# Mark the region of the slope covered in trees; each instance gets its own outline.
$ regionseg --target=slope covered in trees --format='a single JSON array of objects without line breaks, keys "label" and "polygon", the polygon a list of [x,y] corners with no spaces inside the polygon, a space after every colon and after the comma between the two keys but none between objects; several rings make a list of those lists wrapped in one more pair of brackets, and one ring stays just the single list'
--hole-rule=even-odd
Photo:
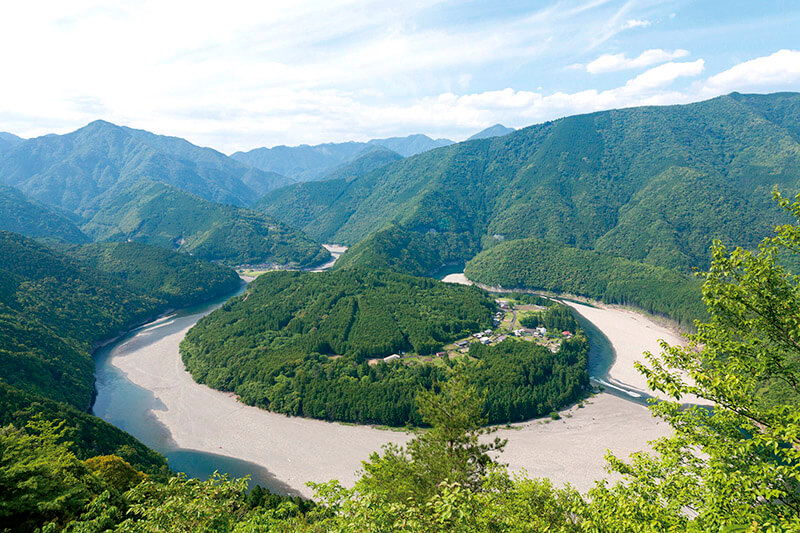
[{"label": "slope covered in trees", "polygon": [[503,242],[479,254],[467,263],[465,273],[469,279],[492,286],[499,286],[509,289],[532,289],[579,295],[609,303],[635,306],[652,313],[666,316],[685,326],[690,326],[695,319],[705,318],[705,309],[699,296],[700,280],[671,269],[631,261],[623,258],[534,239],[522,239]]},{"label": "slope covered in trees", "polygon": [[[786,218],[770,202],[769,193],[775,185],[791,192],[800,189],[800,144],[797,133],[797,94],[743,95],[735,93],[703,102],[678,106],[631,108],[574,116],[525,128],[505,136],[461,143],[423,153],[372,172],[347,183],[319,186],[331,189],[296,195],[300,207],[282,205],[285,222],[304,229],[312,238],[353,245],[391,222],[421,235],[433,233],[446,235],[445,242],[461,241],[474,243],[458,251],[463,262],[497,239],[536,238],[617,255],[637,261],[685,270],[708,265],[707,249],[714,238],[752,248],[766,231]],[[259,208],[284,217],[266,198]],[[293,196],[285,191],[282,201]],[[297,216],[298,209],[308,216]]]},{"label": "slope covered in trees", "polygon": [[198,147],[182,139],[158,135],[101,121],[96,121],[67,135],[49,135],[21,142],[6,151],[0,161],[0,182],[16,187],[26,194],[42,202],[84,214],[84,209],[97,197],[120,183],[132,183],[142,179],[157,179],[193,193],[211,201],[247,205],[269,190],[291,183],[291,179],[245,165],[209,148]]},{"label": "slope covered in trees", "polygon": [[[177,303],[190,303],[187,295],[177,295],[162,260],[176,270],[173,275],[192,278],[197,287],[190,295],[198,302],[235,288],[239,282],[234,272],[222,266],[208,264],[189,256],[163,257],[176,254],[139,245],[92,245],[83,253],[80,247],[70,249],[75,256],[69,256],[17,234],[0,231],[0,425],[12,423],[19,428],[38,416],[50,421],[66,420],[66,429],[73,438],[75,452],[83,457],[113,452],[149,471],[159,470],[165,460],[123,432],[87,414],[93,393],[94,365],[89,352],[93,344],[117,334]],[[101,257],[102,249],[109,253]]]},{"label": "slope covered in trees", "polygon": [[82,228],[96,240],[131,240],[188,253],[204,259],[222,261],[231,264],[277,263],[304,267],[318,264],[329,259],[329,252],[297,231],[263,214],[229,205],[217,204],[160,182],[141,181],[130,187],[119,190],[98,204],[94,216]]},{"label": "slope covered in trees", "polygon": [[393,151],[378,145],[367,149],[358,157],[352,161],[342,165],[334,169],[324,176],[322,180],[342,179],[349,181],[392,163],[403,159],[403,156]]},{"label": "slope covered in trees", "polygon": [[109,274],[141,293],[155,296],[171,307],[177,308],[231,293],[242,283],[236,272],[221,265],[199,260],[188,255],[134,242],[123,243],[95,243],[64,249],[66,254],[88,265],[99,272]]},{"label": "slope covered in trees", "polygon": [[75,243],[88,242],[89,238],[82,232],[72,220],[48,207],[27,197],[15,188],[0,185],[0,230],[18,233],[35,238],[47,238],[60,241]]}]

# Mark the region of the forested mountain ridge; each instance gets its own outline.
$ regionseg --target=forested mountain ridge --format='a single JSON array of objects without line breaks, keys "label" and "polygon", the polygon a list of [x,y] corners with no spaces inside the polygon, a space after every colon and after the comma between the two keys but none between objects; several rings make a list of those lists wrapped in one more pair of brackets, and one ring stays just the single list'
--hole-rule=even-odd
[{"label": "forested mountain ridge", "polygon": [[464,272],[469,279],[491,286],[507,289],[529,289],[583,296],[607,303],[634,306],[651,313],[669,317],[685,327],[691,327],[695,320],[707,318],[700,294],[701,283],[699,279],[672,269],[631,261],[623,258],[534,239],[521,239],[500,243],[478,254],[466,264]]},{"label": "forested mountain ridge", "polygon": [[13,186],[40,201],[80,213],[97,197],[120,183],[132,183],[142,178],[157,179],[193,193],[211,201],[247,205],[269,190],[291,183],[292,179],[257,169],[233,160],[215,150],[196,146],[183,139],[157,135],[141,130],[118,126],[104,121],[95,121],[84,127],[66,135],[47,135],[19,143],[6,151],[0,162],[0,182]]},{"label": "forested mountain ridge", "polygon": [[466,139],[468,141],[479,139],[483,139],[506,135],[515,131],[515,129],[506,127],[498,123],[483,130],[473,135]]},{"label": "forested mountain ridge", "polygon": [[12,147],[24,141],[25,140],[13,134],[6,132],[0,132],[0,154]]},{"label": "forested mountain ridge", "polygon": [[[323,183],[311,194],[295,194],[298,205],[284,207],[287,224],[295,224],[316,239],[353,245],[391,222],[417,234],[440,234],[445,242],[473,242],[472,247],[456,250],[461,261],[469,259],[485,246],[497,241],[531,237],[617,255],[637,261],[682,269],[708,265],[708,248],[714,237],[751,248],[777,223],[786,219],[773,204],[769,193],[776,186],[790,194],[800,189],[800,143],[798,139],[798,94],[747,95],[733,94],[689,105],[631,108],[574,116],[529,127],[504,136],[461,143],[427,152],[376,170],[347,183]],[[307,218],[294,216],[297,211],[310,214]],[[270,210],[265,201],[258,208]],[[281,198],[291,198],[289,190]]]},{"label": "forested mountain ridge", "polygon": [[109,194],[90,208],[94,215],[83,227],[84,231],[95,239],[112,241],[131,240],[188,253],[207,260],[217,260],[232,264],[250,264],[273,263],[307,268],[330,259],[330,252],[297,231],[264,214],[233,206],[214,203],[161,182],[141,180],[129,187],[112,189]]},{"label": "forested mountain ridge", "polygon": [[14,232],[34,238],[48,238],[65,242],[80,243],[89,241],[73,221],[53,209],[27,197],[19,191],[11,187],[0,185],[0,230]]}]

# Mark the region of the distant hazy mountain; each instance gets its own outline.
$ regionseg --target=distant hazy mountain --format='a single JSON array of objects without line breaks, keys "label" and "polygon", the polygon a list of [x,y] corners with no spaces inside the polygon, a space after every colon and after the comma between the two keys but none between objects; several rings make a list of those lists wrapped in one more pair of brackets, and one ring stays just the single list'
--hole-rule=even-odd
[{"label": "distant hazy mountain", "polygon": [[322,179],[338,167],[345,165],[364,155],[375,146],[383,147],[406,157],[444,146],[451,145],[452,141],[445,139],[432,139],[424,135],[419,134],[406,137],[397,137],[372,140],[366,143],[360,142],[329,143],[312,146],[302,145],[293,147],[281,146],[270,148],[258,148],[245,152],[237,152],[231,155],[232,158],[260,169],[278,173],[292,178],[298,181],[312,181]]},{"label": "distant hazy mountain", "polygon": [[116,187],[93,210],[97,212],[83,227],[84,231],[95,239],[117,241],[130,240],[188,253],[203,259],[224,261],[231,264],[274,263],[295,265],[300,267],[313,266],[330,258],[329,252],[297,231],[292,229],[264,214],[233,206],[214,203],[163,183],[142,180],[128,188]]},{"label": "distant hazy mountain", "polygon": [[80,212],[99,195],[121,183],[132,183],[143,178],[156,179],[196,194],[208,200],[243,205],[247,205],[269,190],[292,183],[290,179],[245,165],[209,148],[201,148],[179,138],[162,136],[101,121],[96,121],[76,131],[65,135],[49,135],[22,142],[6,151],[0,161],[0,182],[14,186],[40,201],[74,211]]},{"label": "distant hazy mountain", "polygon": [[[708,248],[713,239],[753,248],[776,224],[789,220],[770,198],[774,186],[790,196],[800,192],[800,93],[751,95],[733,94],[689,105],[638,107],[573,116],[525,128],[504,136],[456,144],[399,161],[352,180],[294,185],[281,190],[280,204],[271,204],[266,196],[257,207],[306,232],[311,238],[353,245],[394,223],[411,247],[403,253],[431,269],[445,262],[464,260],[500,241],[532,237],[656,265],[685,269],[708,266]],[[378,254],[382,240],[373,239]]]},{"label": "distant hazy mountain", "polygon": [[83,243],[89,240],[72,221],[63,215],[46,206],[27,197],[22,193],[14,188],[0,185],[0,230],[13,232],[34,238],[50,238],[72,243]]},{"label": "distant hazy mountain", "polygon": [[422,134],[417,134],[404,137],[396,137],[372,140],[367,143],[370,144],[382,146],[400,154],[405,157],[409,157],[421,153],[437,148],[453,144],[453,141],[444,138],[434,139]]},{"label": "distant hazy mountain", "polygon": [[24,141],[22,138],[10,133],[4,132],[0,132],[0,153],[2,153]]},{"label": "distant hazy mountain", "polygon": [[506,127],[501,124],[496,124],[479,132],[473,135],[467,139],[467,141],[479,139],[483,139],[502,136],[516,131],[515,129]]},{"label": "distant hazy mountain", "polygon": [[349,181],[386,165],[403,159],[404,157],[396,152],[378,145],[368,148],[356,159],[335,169],[324,177],[323,180],[342,179]]}]

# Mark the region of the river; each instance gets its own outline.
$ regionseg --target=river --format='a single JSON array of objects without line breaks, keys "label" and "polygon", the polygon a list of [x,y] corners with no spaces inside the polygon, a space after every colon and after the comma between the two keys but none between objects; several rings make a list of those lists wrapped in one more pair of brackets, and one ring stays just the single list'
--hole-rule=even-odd
[{"label": "river", "polygon": [[[304,482],[337,479],[350,486],[355,480],[362,461],[386,443],[402,444],[411,437],[405,433],[284,416],[240,404],[233,396],[195,383],[183,367],[177,346],[192,324],[224,303],[229,297],[187,309],[139,327],[96,353],[97,396],[92,413],[128,432],[167,457],[171,468],[204,479],[216,470],[238,477],[250,475],[252,481],[281,494],[313,495]],[[499,431],[510,442],[501,458],[514,471],[526,470],[530,475],[550,478],[556,483],[568,482],[585,491],[595,479],[603,476],[604,456],[607,448],[621,456],[646,448],[648,441],[667,434],[669,428],[651,417],[636,389],[620,383],[618,389],[608,388],[613,395],[601,394],[591,399],[581,408],[575,406],[563,412],[561,421],[534,420]],[[581,315],[581,325],[588,331],[591,342],[589,369],[594,379],[608,382],[610,369],[618,362],[614,345],[623,342],[612,328],[611,339]],[[642,328],[652,345],[656,340],[651,329]]]}]

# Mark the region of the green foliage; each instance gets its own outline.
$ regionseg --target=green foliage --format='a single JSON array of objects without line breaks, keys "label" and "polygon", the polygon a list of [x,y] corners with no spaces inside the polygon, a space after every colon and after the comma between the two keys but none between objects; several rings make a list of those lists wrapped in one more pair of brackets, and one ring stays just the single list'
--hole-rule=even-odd
[{"label": "green foliage", "polygon": [[190,256],[134,242],[124,243],[97,243],[65,249],[66,253],[100,272],[112,275],[143,294],[149,294],[165,301],[166,305],[176,308],[211,299],[233,292],[242,282],[234,270],[220,265],[199,260]]},{"label": "green foliage", "polygon": [[32,420],[39,420],[55,424],[62,424],[65,444],[70,451],[83,460],[96,456],[113,454],[125,460],[138,470],[160,479],[164,477],[168,471],[165,457],[148,448],[129,434],[102,420],[68,404],[48,399],[42,396],[23,391],[0,382],[0,426],[12,425],[20,429]]},{"label": "green foliage", "polygon": [[64,434],[61,426],[42,422],[32,422],[23,430],[8,426],[0,428],[0,521],[4,528],[21,531],[32,531],[34,527],[50,521],[63,521],[77,516],[82,508],[95,495],[102,491],[102,483],[93,476],[89,468],[73,454],[60,441]]},{"label": "green foliage", "polygon": [[120,457],[113,455],[104,455],[90,458],[84,461],[87,468],[102,480],[107,486],[111,487],[119,492],[124,492],[134,487],[147,478],[147,476],[133,468],[130,464]]},{"label": "green foliage", "polygon": [[97,240],[131,240],[182,252],[204,259],[236,264],[278,263],[304,267],[318,264],[331,258],[329,252],[300,233],[263,214],[229,205],[216,204],[163,183],[143,180],[116,191],[98,204],[97,209],[90,221],[83,226],[84,231]]},{"label": "green foliage", "polygon": [[113,196],[112,189],[122,184],[129,185],[143,179],[156,179],[198,195],[210,201],[243,205],[247,205],[269,190],[289,184],[294,180],[272,173],[262,171],[236,161],[212,149],[197,147],[182,139],[156,135],[145,131],[122,127],[102,121],[96,121],[67,135],[48,135],[25,141],[4,152],[0,165],[0,182],[13,186],[37,200],[83,214],[91,214],[91,207],[99,196]]},{"label": "green foliage", "polygon": [[[779,226],[776,236],[763,240],[757,254],[740,248],[730,251],[718,241],[713,245],[713,263],[703,286],[703,298],[710,312],[710,321],[699,325],[689,347],[665,346],[663,355],[648,354],[649,366],[639,365],[651,387],[677,400],[693,395],[713,403],[713,410],[699,407],[683,408],[677,401],[656,403],[650,408],[674,428],[674,435],[655,442],[656,455],[635,454],[629,464],[611,456],[611,466],[624,476],[618,485],[599,484],[589,495],[592,501],[586,520],[597,531],[668,531],[793,531],[800,528],[800,419],[796,407],[800,393],[800,339],[798,335],[800,320],[800,278],[786,271],[777,260],[782,255],[800,252],[800,225]],[[789,390],[792,401],[786,405],[762,394],[765,385],[778,382]],[[780,204],[800,221],[800,196],[792,203],[780,198]]]},{"label": "green foliage", "polygon": [[72,221],[64,215],[33,200],[13,188],[0,185],[0,230],[14,232],[34,238],[41,238],[74,243],[83,243],[89,240]]},{"label": "green foliage", "polygon": [[589,382],[587,369],[588,341],[579,331],[572,339],[562,341],[559,351],[555,353],[532,342],[508,340],[493,346],[485,346],[477,342],[470,346],[469,356],[478,360],[477,364],[465,366],[465,374],[470,382],[476,384],[479,389],[487,391],[485,407],[489,422],[493,424],[522,421],[547,414],[554,410],[584,398]]},{"label": "green foliage", "polygon": [[458,262],[466,250],[474,249],[477,244],[464,234],[429,232],[423,234],[407,230],[397,225],[391,225],[376,232],[348,249],[336,262],[334,269],[359,268],[389,270],[414,275],[427,275],[448,263]]},{"label": "green foliage", "polygon": [[403,449],[393,445],[385,446],[383,457],[374,452],[369,462],[364,463],[364,474],[356,488],[373,494],[390,503],[403,503],[411,500],[426,501],[439,492],[441,484],[447,482],[476,491],[480,489],[486,475],[496,464],[489,453],[502,451],[506,443],[498,438],[490,443],[481,443],[478,438],[490,431],[482,428],[487,420],[483,415],[486,396],[482,394],[462,376],[456,375],[435,390],[423,390],[418,393],[416,402],[423,421],[430,429],[419,433]]},{"label": "green foliage", "polygon": [[698,294],[701,281],[671,269],[641,263],[605,254],[532,239],[503,242],[479,254],[467,263],[465,273],[471,280],[494,286],[534,289],[584,296],[610,303],[635,306],[651,313],[667,316],[684,326],[691,326],[695,320],[707,316]]},{"label": "green foliage", "polygon": [[520,323],[527,328],[535,328],[541,326],[553,331],[560,332],[565,331],[574,332],[578,329],[578,325],[569,308],[561,304],[554,304],[544,312],[529,314],[524,316],[520,319]]},{"label": "green foliage", "polygon": [[[422,354],[434,353],[444,344],[490,326],[494,303],[481,289],[454,285],[393,273],[347,269],[322,273],[273,272],[260,276],[245,295],[225,305],[193,326],[180,346],[185,364],[196,380],[222,390],[235,392],[245,403],[296,416],[397,426],[423,423],[413,399],[417,391],[448,380],[452,370],[446,365],[403,361],[368,363],[364,360],[406,350]],[[488,391],[486,404],[491,422],[505,422],[540,415],[580,397],[587,382],[586,371],[587,343],[577,338],[558,356],[532,343],[510,343],[491,348],[475,347],[466,366],[469,378]]]}]

